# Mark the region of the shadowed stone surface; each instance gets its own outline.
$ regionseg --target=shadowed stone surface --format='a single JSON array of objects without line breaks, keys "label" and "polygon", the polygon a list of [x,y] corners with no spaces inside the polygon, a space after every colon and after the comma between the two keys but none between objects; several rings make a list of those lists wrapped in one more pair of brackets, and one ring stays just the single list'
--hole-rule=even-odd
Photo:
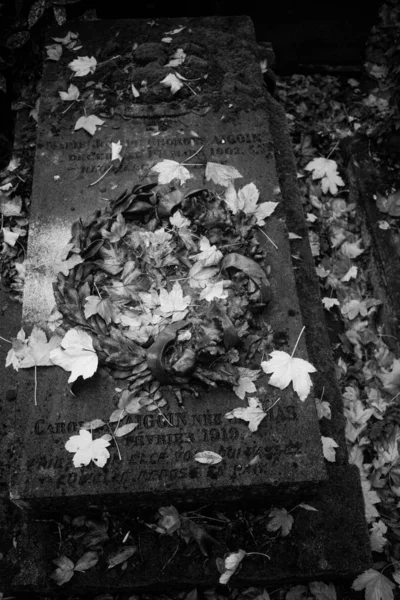
[{"label": "shadowed stone surface", "polygon": [[[182,161],[198,150],[197,162],[215,161],[234,166],[244,175],[239,185],[255,182],[263,201],[277,199],[273,192],[278,184],[261,73],[258,65],[251,21],[245,17],[165,21],[155,30],[140,21],[94,22],[69,25],[69,29],[78,32],[83,48],[76,54],[102,57],[100,52],[106,31],[108,45],[138,42],[139,63],[148,58],[150,53],[159,52],[156,83],[134,102],[123,100],[106,117],[93,100],[93,113],[104,117],[105,123],[92,137],[83,130],[74,132],[74,124],[83,113],[78,103],[67,112],[57,93],[68,88],[66,63],[76,56],[70,53],[58,63],[46,62],[43,80],[31,214],[27,279],[24,296],[23,321],[26,327],[36,324],[45,328],[54,302],[52,286],[57,274],[57,254],[69,240],[71,225],[78,217],[83,218],[136,183],[156,181],[149,169],[164,158]],[[66,387],[68,375],[59,368],[40,368],[37,380],[38,406],[33,406],[34,374],[22,372],[16,416],[17,430],[10,497],[41,508],[68,507],[69,512],[81,506],[108,504],[114,506],[145,502],[226,500],[262,494],[278,495],[298,492],[326,478],[314,401],[311,394],[303,404],[290,386],[282,392],[267,385],[268,377],[264,380],[260,397],[267,409],[280,397],[255,434],[249,432],[246,422],[225,420],[224,414],[236,407],[248,404],[223,388],[203,393],[199,401],[187,395],[182,409],[172,397],[162,414],[149,414],[132,417],[139,425],[133,434],[118,441],[122,460],[115,449],[103,470],[93,464],[76,470],[63,445],[85,420],[100,418],[106,421],[113,409],[116,383],[105,371],[74,386],[75,398]],[[267,248],[272,298],[264,317],[278,338],[287,341],[280,348],[291,352],[302,327],[283,209],[281,205],[263,228],[275,246],[260,234]],[[199,94],[186,93],[178,103],[170,91],[156,85],[169,69],[161,66],[179,47],[185,47],[188,52],[200,46],[208,77],[199,84]],[[92,185],[111,165],[110,143],[120,141],[124,147],[121,169],[110,171],[97,185]],[[209,449],[224,456],[221,464],[209,467],[194,462],[194,453]],[[95,74],[73,80],[83,91],[84,81],[105,82],[100,64]],[[170,46],[159,42],[164,34],[180,25],[186,26]],[[197,167],[190,188],[204,187],[204,167]],[[295,356],[308,358],[303,337]],[[261,459],[255,464],[249,464],[256,455]]]}]

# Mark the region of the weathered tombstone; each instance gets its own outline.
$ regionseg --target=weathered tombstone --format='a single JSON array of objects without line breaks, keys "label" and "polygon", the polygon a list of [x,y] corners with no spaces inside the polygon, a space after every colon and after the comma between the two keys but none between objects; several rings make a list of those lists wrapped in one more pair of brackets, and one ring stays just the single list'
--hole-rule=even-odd
[{"label": "weathered tombstone", "polygon": [[[254,181],[263,201],[278,201],[278,184],[261,74],[251,22],[245,17],[228,18],[166,20],[154,24],[144,21],[82,22],[73,29],[82,48],[74,53],[64,42],[62,59],[46,62],[42,83],[28,251],[28,271],[23,304],[23,323],[28,332],[34,324],[48,331],[48,320],[55,305],[53,285],[57,280],[61,249],[70,241],[72,222],[85,218],[137,184],[156,183],[152,166],[165,159],[183,162],[197,152],[193,178],[186,182],[186,190],[216,187],[204,180],[204,163],[215,162],[235,167],[243,175],[239,187]],[[290,384],[284,391],[268,385],[267,375],[258,390],[266,415],[256,432],[250,432],[245,421],[225,419],[224,414],[248,403],[223,386],[202,390],[199,398],[185,392],[183,406],[167,391],[168,405],[151,413],[144,411],[130,419],[139,426],[110,449],[112,455],[103,469],[93,464],[76,469],[64,445],[86,420],[107,419],[116,406],[116,388],[125,386],[103,369],[87,381],[79,380],[70,391],[67,385],[68,373],[57,367],[38,367],[36,375],[33,370],[22,372],[16,414],[15,458],[11,481],[11,497],[15,502],[43,509],[67,507],[69,511],[86,505],[126,506],[148,502],[230,500],[268,494],[274,496],[302,493],[314,489],[326,476],[313,394],[302,403]],[[259,234],[270,270],[271,299],[265,311],[265,327],[258,333],[271,337],[274,347],[291,353],[303,328],[295,284],[283,208],[279,206]],[[72,79],[68,63],[78,56],[97,56],[96,72]],[[87,115],[93,114],[105,121],[92,136],[82,129],[74,131],[75,122],[84,115],[82,97]],[[208,449],[224,457],[220,464],[208,466],[194,461],[194,454]],[[159,82],[171,72],[183,76],[184,87],[175,95]],[[68,103],[61,100],[58,92],[67,90],[71,82],[80,89],[80,99]],[[111,143],[121,142],[123,159],[118,169],[111,162]],[[180,67],[166,67],[181,48],[187,57]],[[308,359],[303,335],[297,347],[296,356]],[[125,62],[127,51],[132,53],[129,63]]]}]

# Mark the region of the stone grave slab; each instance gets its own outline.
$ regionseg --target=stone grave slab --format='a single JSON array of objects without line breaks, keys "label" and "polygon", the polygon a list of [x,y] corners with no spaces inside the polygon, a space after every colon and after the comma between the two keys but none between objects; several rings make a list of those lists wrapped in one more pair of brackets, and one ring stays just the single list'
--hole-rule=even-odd
[{"label": "stone grave slab", "polygon": [[[183,162],[197,152],[191,178],[185,184],[186,192],[206,187],[224,193],[205,179],[204,165],[210,161],[234,167],[241,173],[240,186],[255,182],[263,201],[280,201],[275,161],[262,80],[251,21],[245,17],[219,18],[160,20],[152,27],[145,20],[73,23],[53,35],[62,38],[70,31],[77,33],[81,49],[74,53],[64,45],[61,60],[46,62],[42,82],[28,252],[28,265],[23,305],[23,323],[28,332],[34,324],[49,331],[49,317],[55,305],[53,287],[58,275],[61,249],[69,242],[73,222],[84,219],[135,185],[157,182],[152,166],[165,159]],[[138,425],[132,433],[118,440],[119,450],[111,446],[111,456],[104,469],[92,464],[76,469],[64,445],[86,420],[107,419],[118,401],[117,389],[125,386],[103,368],[91,378],[74,383],[72,396],[67,384],[68,374],[58,367],[40,367],[36,375],[30,370],[21,371],[15,422],[14,466],[11,478],[11,497],[15,503],[44,509],[68,507],[68,512],[86,506],[136,506],[142,503],[197,502],[239,499],[268,494],[274,496],[303,493],[316,487],[326,476],[314,399],[311,393],[302,403],[290,386],[282,391],[268,385],[268,376],[259,380],[259,397],[267,414],[256,432],[250,432],[245,421],[225,419],[224,414],[248,403],[223,386],[201,390],[200,398],[184,392],[182,406],[170,391],[164,392],[168,403],[160,411],[139,413],[130,419]],[[291,352],[303,326],[294,278],[283,206],[279,206],[259,232],[259,242],[266,251],[265,269],[269,268],[271,299],[266,308],[260,335],[272,338],[274,348]],[[79,88],[86,112],[105,121],[92,135],[74,126],[85,113],[80,101],[62,102],[58,92],[67,90],[71,82]],[[77,56],[98,57],[96,72],[72,79],[67,64]],[[186,78],[187,84],[175,94],[159,83],[170,71]],[[208,466],[193,461],[195,453],[208,449],[224,457],[220,464]],[[188,67],[165,67],[182,49],[188,57]],[[111,143],[121,142],[123,159],[120,165],[111,163]],[[304,335],[297,346],[296,357],[308,358]],[[126,61],[127,47],[132,57]]]}]

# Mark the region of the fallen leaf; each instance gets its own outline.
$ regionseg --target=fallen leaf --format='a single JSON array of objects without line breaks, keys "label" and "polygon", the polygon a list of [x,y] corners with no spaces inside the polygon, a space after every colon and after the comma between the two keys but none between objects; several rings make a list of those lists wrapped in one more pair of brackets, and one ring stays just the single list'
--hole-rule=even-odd
[{"label": "fallen leaf", "polygon": [[301,503],[300,502],[299,507],[304,509],[305,510],[309,511],[318,512],[318,509],[317,509],[306,503]]},{"label": "fallen leaf", "polygon": [[244,420],[248,422],[250,431],[253,432],[257,431],[259,426],[261,422],[267,414],[263,410],[262,404],[257,398],[251,397],[248,400],[248,407],[240,407],[236,408],[229,412],[224,415],[225,418],[230,419],[236,418]]},{"label": "fallen leaf", "polygon": [[164,79],[160,81],[161,84],[167,87],[169,87],[172,93],[173,94],[177,93],[183,86],[184,85],[181,81],[175,74],[171,73],[169,73]]},{"label": "fallen leaf", "polygon": [[315,400],[318,418],[320,420],[323,418],[331,419],[331,412],[330,403],[327,401],[322,401],[318,398]]},{"label": "fallen leaf", "polygon": [[21,197],[17,196],[13,198],[3,197],[0,193],[0,213],[5,217],[16,216],[20,216],[22,211],[22,201]]},{"label": "fallen leaf", "polygon": [[320,157],[312,160],[306,165],[305,170],[312,171],[312,180],[321,179],[321,185],[323,193],[325,194],[329,191],[332,195],[336,195],[338,191],[338,186],[343,186],[345,185],[342,179],[337,172],[337,163],[333,160]]},{"label": "fallen leaf", "polygon": [[371,547],[372,551],[377,552],[383,552],[384,547],[388,541],[385,535],[388,529],[386,525],[381,519],[376,522],[372,523],[370,534],[370,539]]},{"label": "fallen leaf", "polygon": [[78,119],[75,125],[74,130],[83,129],[93,136],[97,129],[97,127],[102,125],[106,122],[95,115],[90,115],[88,116],[83,116]]},{"label": "fallen leaf", "polygon": [[129,423],[119,427],[114,431],[114,435],[119,438],[123,437],[133,431],[138,425],[138,423]]},{"label": "fallen leaf", "polygon": [[238,367],[239,374],[240,376],[238,386],[234,387],[233,389],[236,395],[243,400],[245,397],[246,393],[251,394],[257,392],[256,387],[253,382],[258,379],[260,374],[260,370],[253,370],[246,368],[242,367]]},{"label": "fallen leaf", "polygon": [[355,279],[357,276],[358,271],[358,267],[356,266],[351,266],[347,272],[341,279],[342,282],[347,282],[351,280],[351,279]]},{"label": "fallen leaf", "polygon": [[78,38],[78,34],[70,31],[68,31],[68,33],[62,38],[58,37],[54,37],[52,38],[54,41],[63,45],[67,45]]},{"label": "fallen leaf", "polygon": [[60,586],[66,583],[73,577],[74,573],[74,563],[70,559],[63,555],[53,560],[53,562],[58,568],[52,573],[50,577]]},{"label": "fallen leaf", "polygon": [[152,526],[158,533],[166,535],[171,535],[175,532],[179,530],[181,526],[181,522],[179,514],[177,510],[174,506],[169,506],[165,507],[162,507],[158,509],[160,516],[157,526]]},{"label": "fallen leaf", "polygon": [[239,551],[235,553],[231,553],[225,558],[224,563],[224,571],[221,575],[219,579],[219,583],[226,585],[234,573],[235,573],[246,554],[244,550],[239,549]]},{"label": "fallen leaf", "polygon": [[182,48],[178,48],[174,54],[172,59],[164,66],[168,67],[172,67],[175,68],[179,66],[184,62],[186,58],[186,54]]},{"label": "fallen leaf", "polygon": [[181,211],[177,210],[169,219],[171,224],[179,229],[189,227],[191,223],[191,222],[188,218],[184,217]]},{"label": "fallen leaf", "polygon": [[164,43],[171,43],[173,38],[171,37],[164,37],[160,40]]},{"label": "fallen leaf", "polygon": [[400,359],[394,359],[391,368],[391,372],[382,372],[378,375],[383,384],[384,391],[392,395],[396,395],[400,389]]},{"label": "fallen leaf", "polygon": [[72,371],[67,383],[73,383],[80,375],[85,379],[90,377],[96,372],[98,364],[98,358],[93,346],[92,339],[89,334],[79,328],[73,328],[67,332],[61,342],[62,349],[58,347],[50,352],[50,360],[55,364],[67,371]]},{"label": "fallen leaf", "polygon": [[176,28],[170,31],[165,32],[166,35],[175,35],[179,33],[185,29],[186,28],[185,26],[181,26],[181,27]]},{"label": "fallen leaf", "polygon": [[287,536],[290,532],[292,528],[294,521],[293,517],[288,513],[286,509],[273,508],[269,513],[269,517],[272,517],[267,526],[267,530],[272,532],[280,529],[283,537]]},{"label": "fallen leaf", "polygon": [[393,589],[397,586],[384,575],[374,569],[368,569],[356,578],[352,585],[352,589],[359,591],[365,589],[365,600],[393,600]]},{"label": "fallen leaf", "polygon": [[158,177],[158,184],[166,184],[170,183],[174,179],[179,179],[181,185],[184,184],[186,180],[191,178],[191,175],[187,168],[175,161],[166,159],[153,166],[151,170],[152,170],[159,174]]},{"label": "fallen leaf", "polygon": [[134,554],[137,550],[137,546],[125,546],[124,549],[114,554],[107,559],[108,567],[106,568],[110,569],[124,562]]},{"label": "fallen leaf", "polygon": [[237,170],[237,169],[231,166],[220,164],[221,163],[208,162],[206,166],[205,175],[207,181],[211,180],[215,183],[223,186],[228,187],[233,180],[237,178],[241,178],[242,176]]},{"label": "fallen leaf", "polygon": [[93,440],[91,432],[84,429],[80,429],[79,434],[71,436],[65,444],[65,449],[69,452],[74,453],[73,462],[74,466],[77,468],[88,465],[92,461],[99,467],[103,468],[110,456],[109,452],[106,448],[111,444],[107,439],[99,438]]},{"label": "fallen leaf", "polygon": [[309,588],[314,597],[318,600],[336,600],[337,596],[335,587],[332,582],[328,584],[319,581],[309,582]]},{"label": "fallen leaf", "polygon": [[292,232],[289,232],[288,236],[289,240],[295,240],[302,239],[302,236],[300,236]]},{"label": "fallen leaf", "polygon": [[342,254],[348,258],[352,259],[356,258],[366,250],[364,250],[359,247],[362,241],[361,239],[360,239],[353,243],[346,241],[341,245],[340,250]]},{"label": "fallen leaf", "polygon": [[85,421],[81,427],[82,429],[86,429],[92,431],[102,427],[106,425],[106,424],[103,420],[99,419],[94,419],[94,420],[86,422]]},{"label": "fallen leaf", "polygon": [[207,284],[205,288],[201,291],[200,296],[200,300],[204,299],[209,302],[215,299],[226,299],[228,296],[228,292],[224,288],[224,281],[219,281],[219,282]]},{"label": "fallen leaf", "polygon": [[135,98],[138,98],[140,95],[140,93],[134,85],[135,84],[131,83],[131,87],[132,93]]},{"label": "fallen leaf", "polygon": [[103,299],[98,296],[91,295],[86,297],[84,310],[85,318],[87,319],[96,314],[99,314],[104,320],[109,325],[112,321],[114,316],[113,311],[113,306],[111,302],[108,298]]},{"label": "fallen leaf", "polygon": [[220,463],[223,459],[220,455],[212,451],[211,451],[205,450],[207,451],[197,452],[195,455],[193,459],[202,464],[213,465]]},{"label": "fallen leaf", "polygon": [[53,364],[49,354],[60,345],[62,339],[58,336],[54,336],[47,341],[46,333],[35,325],[30,336],[26,339],[23,329],[18,333],[17,338],[13,340],[11,349],[8,353],[6,359],[6,367],[11,365],[18,371],[19,368],[30,368],[36,366],[52,366]]},{"label": "fallen leaf", "polygon": [[88,551],[82,555],[75,565],[74,569],[75,571],[84,572],[89,569],[96,565],[99,559],[98,553],[94,551]]},{"label": "fallen leaf", "polygon": [[50,45],[47,45],[46,47],[47,59],[55,61],[59,61],[62,55],[63,50],[61,45],[59,44],[54,44]]},{"label": "fallen leaf", "polygon": [[112,142],[111,145],[111,160],[117,160],[122,161],[121,150],[122,152],[122,145],[120,141],[116,143]]},{"label": "fallen leaf", "polygon": [[295,358],[282,351],[273,351],[269,354],[273,359],[261,362],[261,366],[264,372],[273,376],[269,379],[269,384],[284,390],[292,381],[294,391],[297,393],[301,401],[305,401],[313,384],[309,375],[309,373],[317,372],[315,368],[311,363],[300,358]]},{"label": "fallen leaf", "polygon": [[334,298],[325,297],[323,298],[322,299],[322,303],[325,309],[329,310],[334,306],[340,306],[338,299]]},{"label": "fallen leaf", "polygon": [[201,261],[203,267],[212,267],[218,265],[223,257],[222,251],[219,251],[215,245],[211,245],[207,237],[201,236],[199,244],[201,252],[195,255],[192,255],[191,258],[194,258],[197,262]]},{"label": "fallen leaf", "polygon": [[381,500],[377,492],[372,489],[371,481],[362,479],[361,484],[362,489],[363,493],[364,501],[365,516],[367,523],[370,523],[376,519],[380,517],[379,513],[375,506],[377,504],[381,502]]},{"label": "fallen leaf", "polygon": [[321,438],[323,449],[323,453],[326,460],[330,462],[335,462],[336,459],[335,454],[335,448],[339,447],[337,443],[330,437],[321,436]]},{"label": "fallen leaf", "polygon": [[172,315],[172,322],[177,321],[183,318],[182,312],[186,311],[191,301],[191,297],[188,295],[183,298],[183,292],[180,284],[176,281],[169,293],[165,288],[160,290],[159,294],[160,306],[160,311],[165,315]]},{"label": "fallen leaf", "polygon": [[386,230],[390,229],[390,225],[387,221],[383,220],[379,220],[377,224],[378,224],[378,227],[382,230]]},{"label": "fallen leaf", "polygon": [[68,64],[68,67],[74,72],[76,76],[82,77],[90,73],[92,74],[96,71],[97,61],[94,57],[82,56],[84,57],[78,57]]},{"label": "fallen leaf", "polygon": [[60,98],[64,101],[74,101],[78,99],[80,94],[79,90],[75,85],[71,84],[70,85],[67,92],[61,91],[58,92],[60,96]]},{"label": "fallen leaf", "polygon": [[3,237],[4,242],[8,244],[9,246],[14,247],[18,239],[19,235],[19,234],[14,232],[8,227],[3,227],[1,230]]}]

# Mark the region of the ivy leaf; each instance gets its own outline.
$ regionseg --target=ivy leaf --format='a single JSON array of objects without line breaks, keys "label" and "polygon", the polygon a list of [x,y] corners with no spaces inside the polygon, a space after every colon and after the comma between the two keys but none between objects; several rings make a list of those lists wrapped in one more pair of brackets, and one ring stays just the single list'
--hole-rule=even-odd
[{"label": "ivy leaf", "polygon": [[90,73],[92,74],[96,71],[97,62],[94,57],[82,56],[84,57],[78,57],[67,65],[74,72],[76,76],[82,77]]},{"label": "ivy leaf", "polygon": [[137,546],[127,546],[122,550],[114,554],[107,559],[108,565],[108,570],[124,562],[134,554],[137,550]]},{"label": "ivy leaf", "polygon": [[100,468],[104,467],[110,455],[107,448],[111,443],[103,437],[93,440],[91,432],[84,429],[80,429],[79,434],[71,436],[65,444],[65,449],[69,452],[74,453],[73,462],[74,466],[77,468],[88,465],[92,461]]},{"label": "ivy leaf", "polygon": [[295,358],[282,351],[272,351],[269,355],[273,358],[268,361],[264,361],[260,364],[264,372],[273,376],[269,379],[269,384],[284,390],[292,381],[294,391],[297,393],[301,401],[305,401],[311,389],[312,383],[309,373],[316,372],[315,367],[310,363],[300,358]]},{"label": "ivy leaf", "polygon": [[175,74],[171,73],[169,73],[160,83],[165,86],[170,88],[170,89],[173,95],[174,94],[180,90],[183,86],[183,84],[180,80]]},{"label": "ivy leaf", "polygon": [[64,555],[63,555],[53,560],[53,562],[58,568],[52,573],[50,577],[60,586],[66,583],[73,577],[74,573],[74,563],[68,558]]},{"label": "ivy leaf", "polygon": [[282,537],[287,536],[290,532],[292,528],[294,521],[293,517],[284,509],[273,508],[269,513],[269,517],[273,517],[272,518],[267,525],[267,530],[272,532],[281,529]]},{"label": "ivy leaf", "polygon": [[336,195],[338,191],[338,186],[343,186],[345,185],[342,179],[337,172],[337,163],[333,160],[320,157],[313,160],[306,165],[305,170],[312,171],[312,180],[321,179],[321,185],[323,193],[325,194],[329,191],[332,195]]},{"label": "ivy leaf", "polygon": [[184,315],[181,313],[185,312],[190,303],[191,299],[189,295],[183,297],[183,292],[180,284],[176,281],[173,286],[171,291],[167,292],[165,288],[160,290],[159,295],[161,312],[166,315],[172,315],[172,322],[182,319]]},{"label": "ivy leaf", "polygon": [[224,563],[224,571],[221,575],[219,579],[219,583],[226,585],[234,573],[235,573],[243,559],[246,555],[246,552],[240,549],[235,553],[231,553],[225,558]]},{"label": "ivy leaf", "polygon": [[246,393],[251,394],[257,392],[256,387],[253,382],[259,378],[260,370],[252,370],[247,368],[241,367],[237,367],[240,375],[239,382],[238,386],[234,387],[233,389],[236,395],[243,400],[245,397]]},{"label": "ivy leaf", "polygon": [[74,130],[83,129],[93,136],[98,128],[96,127],[103,125],[105,121],[99,118],[95,115],[90,115],[88,116],[83,116],[78,119],[75,125]]},{"label": "ivy leaf", "polygon": [[228,187],[233,180],[237,178],[241,178],[242,176],[237,170],[237,169],[231,166],[220,164],[221,163],[208,162],[206,166],[205,175],[207,181],[211,180],[215,183],[223,186]]},{"label": "ivy leaf", "polygon": [[62,340],[61,345],[64,350],[58,347],[50,352],[50,359],[53,363],[67,371],[72,371],[67,383],[72,383],[80,376],[86,379],[92,376],[97,369],[98,363],[98,358],[93,346],[92,337],[80,328],[75,328],[68,331]]},{"label": "ivy leaf", "polygon": [[224,417],[228,419],[238,418],[243,420],[248,421],[250,431],[253,432],[257,431],[259,425],[266,415],[264,411],[261,402],[257,398],[251,397],[248,400],[249,407],[239,407],[225,414]]},{"label": "ivy leaf", "polygon": [[78,99],[80,95],[79,89],[74,85],[72,83],[68,88],[68,92],[60,91],[58,92],[60,97],[63,101],[74,101]]},{"label": "ivy leaf", "polygon": [[220,455],[212,451],[206,450],[207,451],[197,452],[193,459],[200,463],[210,465],[214,465],[219,463],[224,459]]},{"label": "ivy leaf", "polygon": [[368,569],[356,578],[352,585],[352,589],[359,591],[365,589],[365,600],[393,600],[393,589],[395,588],[395,584],[384,575],[374,569]]},{"label": "ivy leaf", "polygon": [[321,438],[323,449],[323,453],[326,460],[330,462],[335,462],[336,459],[335,454],[335,450],[338,446],[338,445],[333,438],[329,437],[321,436]]},{"label": "ivy leaf", "polygon": [[199,243],[201,252],[198,254],[192,256],[197,262],[201,261],[203,267],[210,267],[218,265],[223,257],[222,251],[219,251],[215,245],[211,245],[207,237],[202,236]]},{"label": "ivy leaf", "polygon": [[152,170],[159,174],[158,177],[158,184],[166,184],[170,183],[174,179],[179,179],[181,185],[184,184],[186,180],[191,178],[191,175],[187,168],[175,161],[166,159],[153,166],[151,170]]}]

